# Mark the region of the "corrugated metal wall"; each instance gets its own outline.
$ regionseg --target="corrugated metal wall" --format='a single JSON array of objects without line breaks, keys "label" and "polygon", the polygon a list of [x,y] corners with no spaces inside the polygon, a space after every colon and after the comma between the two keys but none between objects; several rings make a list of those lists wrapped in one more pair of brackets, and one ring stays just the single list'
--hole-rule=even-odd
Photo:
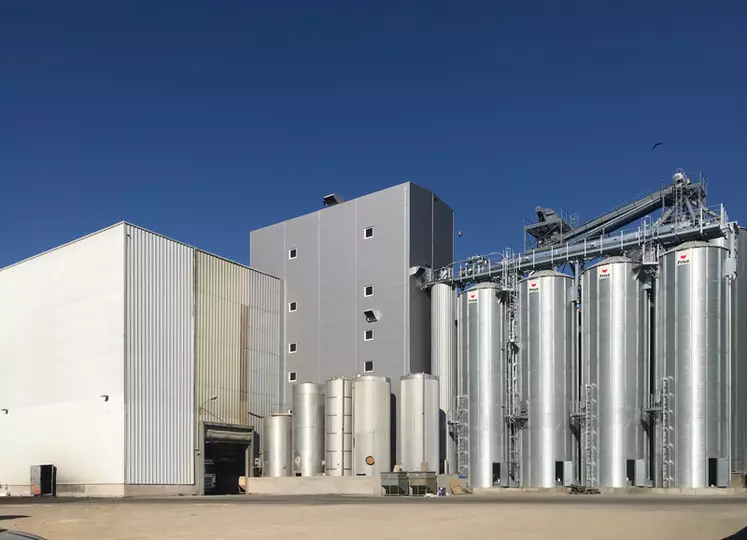
[{"label": "corrugated metal wall", "polygon": [[194,249],[161,236],[127,225],[125,243],[126,284],[125,371],[125,482],[129,484],[194,484],[194,372]]},{"label": "corrugated metal wall", "polygon": [[196,254],[196,397],[199,418],[203,421],[260,427],[261,423],[248,412],[263,416],[269,414],[271,405],[278,402],[280,368],[279,364],[280,280],[232,262],[198,250]]}]

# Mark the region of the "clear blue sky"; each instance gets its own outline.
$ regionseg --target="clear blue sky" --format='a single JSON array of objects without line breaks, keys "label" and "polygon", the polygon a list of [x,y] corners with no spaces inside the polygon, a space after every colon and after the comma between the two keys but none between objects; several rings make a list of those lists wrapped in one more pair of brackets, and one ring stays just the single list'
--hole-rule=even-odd
[{"label": "clear blue sky", "polygon": [[223,256],[248,263],[248,231],[319,208],[321,196],[334,190],[349,198],[409,180],[432,189],[456,210],[457,228],[465,232],[457,246],[457,256],[521,246],[522,216],[532,216],[536,205],[568,208],[588,218],[669,180],[675,168],[705,171],[710,181],[710,203],[728,202],[731,216],[747,222],[747,1],[574,2],[440,1],[250,1],[3,1],[0,9],[0,267],[124,219]]}]

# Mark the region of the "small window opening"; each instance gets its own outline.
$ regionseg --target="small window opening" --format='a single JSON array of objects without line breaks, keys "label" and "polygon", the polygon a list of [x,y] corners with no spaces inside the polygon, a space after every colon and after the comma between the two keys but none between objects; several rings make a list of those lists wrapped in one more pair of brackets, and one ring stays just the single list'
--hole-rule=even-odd
[{"label": "small window opening", "polygon": [[369,239],[374,237],[374,228],[372,227],[366,227],[368,228],[364,229],[364,239]]},{"label": "small window opening", "polygon": [[369,341],[373,340],[374,336],[374,331],[372,330],[365,330],[364,335],[364,339],[365,341]]},{"label": "small window opening", "polygon": [[297,373],[295,372],[289,372],[288,377],[289,382],[295,382],[297,379]]},{"label": "small window opening", "polygon": [[366,322],[371,323],[377,322],[378,318],[374,310],[364,310],[364,316],[366,320]]},{"label": "small window opening", "polygon": [[374,289],[373,285],[369,285],[364,288],[364,297],[370,297],[374,295]]},{"label": "small window opening", "polygon": [[288,257],[289,259],[293,259],[297,258],[297,249],[295,248],[291,248],[288,253]]},{"label": "small window opening", "polygon": [[369,373],[374,371],[374,365],[373,361],[367,361],[365,362],[364,363],[364,372]]},{"label": "small window opening", "polygon": [[289,353],[295,353],[297,350],[297,344],[295,343],[289,343],[288,349]]},{"label": "small window opening", "polygon": [[293,312],[297,311],[297,303],[295,302],[290,302],[289,305],[289,312]]}]

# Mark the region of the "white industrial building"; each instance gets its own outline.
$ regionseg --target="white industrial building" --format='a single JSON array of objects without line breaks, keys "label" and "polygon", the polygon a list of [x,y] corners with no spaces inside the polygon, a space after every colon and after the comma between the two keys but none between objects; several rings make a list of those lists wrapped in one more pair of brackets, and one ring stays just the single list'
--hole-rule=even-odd
[{"label": "white industrial building", "polygon": [[251,475],[259,421],[281,398],[280,317],[282,289],[281,280],[126,223],[121,223],[58,248],[0,270],[0,482],[1,490],[18,496],[30,493],[30,467],[39,464],[56,465],[58,495],[121,496],[144,494],[194,494],[209,491],[216,476],[217,488],[236,489],[238,475]]}]

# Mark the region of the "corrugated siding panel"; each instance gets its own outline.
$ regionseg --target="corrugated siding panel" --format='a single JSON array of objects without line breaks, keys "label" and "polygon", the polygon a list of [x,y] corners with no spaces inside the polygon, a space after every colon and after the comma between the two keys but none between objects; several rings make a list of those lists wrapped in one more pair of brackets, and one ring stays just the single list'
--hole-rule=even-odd
[{"label": "corrugated siding panel", "polygon": [[194,484],[194,479],[194,288],[194,249],[135,227],[126,225],[126,257],[125,412],[125,481],[129,484]]},{"label": "corrugated siding panel", "polygon": [[280,280],[210,254],[196,251],[196,354],[197,370],[196,399],[200,419],[205,422],[261,426],[256,417],[249,414],[264,416],[270,413],[272,404],[278,401],[280,371],[279,366]]},{"label": "corrugated siding panel", "polygon": [[[284,308],[282,282],[278,279],[252,270],[250,278],[250,296],[249,323],[250,327],[249,376],[249,410],[256,415],[267,416],[272,412],[272,407],[282,401],[281,391],[284,386],[284,378],[281,374],[281,326],[282,312]],[[262,425],[261,420],[256,417],[250,417],[250,422],[259,433]]]}]

